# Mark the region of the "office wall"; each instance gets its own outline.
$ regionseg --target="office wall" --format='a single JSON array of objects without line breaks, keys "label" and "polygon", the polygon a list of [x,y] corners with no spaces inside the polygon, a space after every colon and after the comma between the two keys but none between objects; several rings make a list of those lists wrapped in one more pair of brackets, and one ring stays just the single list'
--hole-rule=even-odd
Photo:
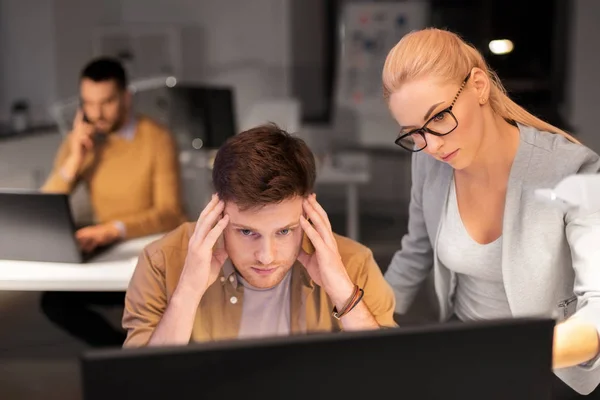
[{"label": "office wall", "polygon": [[573,0],[572,27],[570,55],[568,87],[570,121],[581,140],[595,151],[600,153],[600,122],[598,118],[600,87],[600,77],[598,73],[600,69],[600,25],[600,2],[596,0]]},{"label": "office wall", "polygon": [[[56,60],[56,72],[55,77],[59,98],[66,98],[77,94],[78,78],[82,65],[92,57],[93,30],[97,25],[112,24],[117,24],[120,20],[121,0],[53,0],[53,6],[54,14],[53,19]],[[47,0],[37,0],[43,2]]]},{"label": "office wall", "polygon": [[0,7],[0,119],[4,120],[8,117],[11,103],[18,99],[25,98],[29,100],[31,105],[31,112],[34,119],[38,120],[46,118],[46,105],[54,100],[57,96],[55,52],[55,38],[53,20],[53,1],[41,0],[0,0]]},{"label": "office wall", "polygon": [[0,47],[3,52],[0,62],[0,119],[7,119],[9,102],[19,97],[28,97],[34,105],[36,113],[46,117],[46,106],[56,99],[76,95],[78,74],[82,65],[92,56],[93,30],[98,25],[116,25],[120,23],[169,24],[182,27],[183,76],[184,80],[231,84],[236,87],[243,112],[254,99],[282,97],[288,94],[288,74],[290,62],[288,0],[204,0],[200,2],[192,0],[102,0],[0,0]]},{"label": "office wall", "polygon": [[207,37],[200,39],[196,45],[183,49],[189,58],[202,57],[202,62],[211,73],[218,69],[225,70],[238,68],[246,64],[260,64],[270,68],[283,69],[289,65],[287,22],[286,16],[287,0],[254,0],[250,2],[235,0],[205,0],[201,2],[193,0],[146,0],[141,7],[139,0],[122,0],[122,23],[169,24],[183,26],[200,26]]},{"label": "office wall", "polygon": [[250,1],[228,0],[204,0],[200,2],[193,0],[146,0],[141,7],[139,0],[122,0],[121,21],[125,24],[163,24],[181,27],[183,69],[182,77],[184,81],[231,85],[235,88],[236,105],[238,117],[238,125],[249,115],[252,105],[260,99],[286,97],[290,91],[289,75],[290,65],[289,0],[254,0]]},{"label": "office wall", "polygon": [[0,89],[2,93],[0,100],[0,118],[4,120],[8,117],[10,103],[19,98],[28,98],[32,105],[32,114],[35,121],[48,121],[47,107],[55,100],[73,95],[77,87],[77,76],[82,64],[91,56],[91,33],[94,26],[105,23],[117,23],[120,17],[120,0],[105,0],[101,2],[92,0],[0,0],[0,46],[2,53],[0,60]]}]

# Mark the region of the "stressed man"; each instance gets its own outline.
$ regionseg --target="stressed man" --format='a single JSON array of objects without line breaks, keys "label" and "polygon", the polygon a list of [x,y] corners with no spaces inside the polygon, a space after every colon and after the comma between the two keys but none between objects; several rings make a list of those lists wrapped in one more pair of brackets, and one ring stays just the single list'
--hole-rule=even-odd
[{"label": "stressed man", "polygon": [[140,257],[126,296],[123,326],[128,332],[125,346],[169,345],[206,341],[318,332],[376,329],[383,326],[393,326],[394,297],[369,249],[347,238],[334,234],[327,216],[313,192],[316,175],[314,156],[304,142],[271,124],[244,132],[228,140],[218,151],[213,168],[213,181],[216,192],[196,222],[183,225],[146,248]]}]

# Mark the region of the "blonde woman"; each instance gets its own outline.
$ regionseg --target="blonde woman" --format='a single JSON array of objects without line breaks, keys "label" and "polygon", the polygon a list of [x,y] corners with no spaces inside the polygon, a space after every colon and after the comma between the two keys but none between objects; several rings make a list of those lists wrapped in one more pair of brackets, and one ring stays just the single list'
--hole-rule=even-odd
[{"label": "blonde woman", "polygon": [[558,318],[553,349],[554,372],[558,377],[555,391],[564,390],[565,399],[594,391],[600,381],[600,213],[565,212],[535,200],[534,189],[552,187],[570,174],[599,172],[600,157],[567,133],[535,117],[510,99],[496,75],[491,71],[480,53],[454,33],[436,29],[426,29],[408,34],[389,52],[382,74],[384,93],[393,116],[401,127],[395,143],[412,153],[412,186],[409,210],[409,229],[385,276],[395,292],[397,301],[396,313],[404,313],[410,305],[419,286],[433,267],[435,285],[442,321],[458,319],[463,321],[546,315]]}]

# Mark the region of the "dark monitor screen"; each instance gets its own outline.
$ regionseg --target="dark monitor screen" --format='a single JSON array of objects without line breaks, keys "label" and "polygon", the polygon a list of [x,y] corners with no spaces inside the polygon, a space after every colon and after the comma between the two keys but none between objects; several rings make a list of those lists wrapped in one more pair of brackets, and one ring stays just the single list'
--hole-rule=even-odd
[{"label": "dark monitor screen", "polygon": [[551,390],[552,339],[555,322],[551,320],[524,319],[516,320],[470,323],[452,323],[427,327],[388,329],[365,332],[354,332],[219,342],[176,347],[103,350],[85,354],[82,359],[82,371],[84,400],[111,399],[228,399],[255,398],[263,400],[280,399],[382,399],[386,398],[409,399],[484,399],[488,400],[549,399]]},{"label": "dark monitor screen", "polygon": [[217,149],[229,138],[236,134],[235,112],[233,90],[227,87],[196,86],[185,84],[179,84],[169,90],[169,120],[168,125],[175,135],[182,149]]}]

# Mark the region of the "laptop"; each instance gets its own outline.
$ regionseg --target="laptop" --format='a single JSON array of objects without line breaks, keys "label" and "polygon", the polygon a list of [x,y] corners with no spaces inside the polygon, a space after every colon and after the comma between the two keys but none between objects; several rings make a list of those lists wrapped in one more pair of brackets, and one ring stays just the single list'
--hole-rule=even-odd
[{"label": "laptop", "polygon": [[0,259],[9,260],[69,263],[81,263],[88,262],[107,248],[101,248],[91,253],[82,253],[75,238],[76,227],[74,223],[69,202],[69,196],[65,194],[53,194],[30,191],[7,190],[3,189],[0,193]]},{"label": "laptop", "polygon": [[95,350],[81,356],[82,387],[85,400],[109,399],[114,400],[139,398],[147,400],[182,399],[225,399],[258,398],[262,400],[348,399],[480,399],[492,400],[549,399],[551,394],[552,339],[555,322],[550,319],[513,319],[493,321],[463,323],[457,322],[409,328],[384,329],[375,331],[309,335],[263,339],[226,341],[175,347]]}]

